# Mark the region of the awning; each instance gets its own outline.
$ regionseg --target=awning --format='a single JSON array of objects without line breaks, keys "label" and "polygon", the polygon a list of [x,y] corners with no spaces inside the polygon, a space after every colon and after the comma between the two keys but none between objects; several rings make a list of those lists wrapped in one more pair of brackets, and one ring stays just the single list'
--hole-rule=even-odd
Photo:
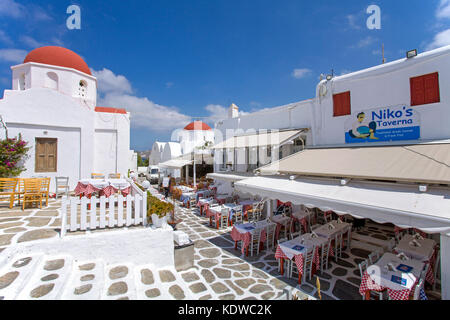
[{"label": "awning", "polygon": [[416,145],[372,147],[340,148],[308,149],[259,169],[262,174],[284,173],[296,175],[340,177],[345,177],[359,179],[367,179],[438,184],[450,184],[450,143],[432,143]]},{"label": "awning", "polygon": [[264,132],[257,134],[253,134],[237,136],[229,138],[226,140],[217,144],[212,147],[214,149],[229,149],[251,147],[259,147],[279,145],[285,142],[293,139],[303,131],[306,129],[296,130],[291,130],[271,132]]},{"label": "awning", "polygon": [[211,179],[224,181],[233,182],[240,181],[254,176],[254,174],[252,173],[242,173],[232,172],[226,173],[228,172],[225,172],[221,173],[208,173],[206,178]]},{"label": "awning", "polygon": [[391,223],[403,228],[417,228],[428,233],[450,233],[450,189],[445,187],[430,187],[426,193],[419,192],[418,186],[397,185],[390,183],[360,182],[350,182],[345,186],[340,185],[340,181],[328,179],[304,179],[290,180],[287,176],[269,177],[263,177],[259,176],[240,181],[235,183],[235,190],[242,192],[287,202],[291,202],[296,205],[303,204],[309,207],[317,207],[323,210],[331,210],[341,215],[346,214],[367,218],[379,223]]},{"label": "awning", "polygon": [[192,164],[192,160],[185,160],[177,159],[173,159],[159,164],[159,167],[164,168],[175,169],[179,169],[187,165],[188,165]]}]

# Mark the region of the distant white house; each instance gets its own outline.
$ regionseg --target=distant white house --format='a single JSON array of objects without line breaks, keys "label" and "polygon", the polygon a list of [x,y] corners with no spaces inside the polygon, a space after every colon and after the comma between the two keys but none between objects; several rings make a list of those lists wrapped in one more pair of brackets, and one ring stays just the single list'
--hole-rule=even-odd
[{"label": "distant white house", "polygon": [[22,134],[24,140],[30,143],[29,157],[25,162],[26,171],[22,173],[22,177],[43,176],[52,177],[52,191],[55,176],[67,176],[71,187],[74,187],[79,179],[89,178],[93,172],[105,174],[118,173],[126,176],[129,169],[136,169],[136,154],[130,148],[130,114],[124,109],[97,106],[97,79],[92,75],[88,66],[80,56],[72,51],[61,47],[43,47],[34,50],[29,53],[22,64],[11,67],[12,71],[12,90],[5,90],[3,98],[0,102],[0,114],[6,123],[10,137]]},{"label": "distant white house", "polygon": [[153,145],[151,151],[149,159],[149,165],[157,165],[161,162],[162,156],[166,143],[156,141]]},{"label": "distant white house", "polygon": [[170,166],[169,168],[163,164],[171,160],[179,158],[181,156],[186,156],[192,153],[192,152],[201,153],[200,147],[205,146],[208,142],[211,146],[214,142],[214,132],[210,126],[201,121],[194,121],[186,126],[182,129],[175,130],[172,136],[173,141],[165,143],[159,142],[155,142],[152,148],[152,154],[150,160],[155,162],[159,160],[157,164],[161,164],[162,168],[165,168],[164,172],[178,178],[181,176],[181,170],[184,165],[177,167]]}]

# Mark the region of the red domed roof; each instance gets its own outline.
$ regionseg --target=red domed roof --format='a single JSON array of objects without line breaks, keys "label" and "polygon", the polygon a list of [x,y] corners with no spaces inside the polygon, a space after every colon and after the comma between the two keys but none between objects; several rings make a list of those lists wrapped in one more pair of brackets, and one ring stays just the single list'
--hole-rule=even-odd
[{"label": "red domed roof", "polygon": [[47,46],[45,47],[38,48],[30,52],[25,58],[24,63],[31,62],[39,63],[75,69],[84,73],[91,75],[91,71],[86,63],[79,55],[72,51],[68,49],[62,47],[54,46]]},{"label": "red domed roof", "polygon": [[205,123],[201,121],[195,121],[187,125],[184,129],[185,130],[200,130],[205,131],[212,130],[210,126]]}]

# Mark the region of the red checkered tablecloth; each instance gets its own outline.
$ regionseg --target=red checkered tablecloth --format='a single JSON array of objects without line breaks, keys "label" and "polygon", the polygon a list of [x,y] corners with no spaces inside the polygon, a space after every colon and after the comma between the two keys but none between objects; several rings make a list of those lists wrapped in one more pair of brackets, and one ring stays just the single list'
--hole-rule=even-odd
[{"label": "red checkered tablecloth", "polygon": [[[234,226],[231,232],[231,236],[233,240],[233,241],[237,242],[238,241],[242,241],[242,249],[241,247],[242,254],[244,254],[246,249],[249,245],[251,241],[251,232],[242,233],[237,230],[235,226]],[[261,230],[260,242],[265,242],[267,238],[266,232],[265,228]]]},{"label": "red checkered tablecloth", "polygon": [[[293,257],[293,259],[296,264],[299,274],[303,274],[304,263],[304,259],[303,254],[298,254]],[[276,260],[282,258],[290,260],[283,251],[280,245],[279,244],[276,250],[275,256]],[[313,264],[317,267],[320,263],[319,250],[317,247],[315,250],[313,261]]]},{"label": "red checkered tablecloth", "polygon": [[[363,296],[365,296],[366,291],[375,291],[379,292],[383,291],[387,289],[388,294],[391,300],[408,300],[411,293],[411,289],[395,290],[390,289],[377,284],[370,276],[366,271],[363,276],[359,290],[359,293]],[[415,287],[414,285],[413,288]]]},{"label": "red checkered tablecloth", "polygon": [[87,197],[91,196],[94,192],[98,192],[102,195],[109,197],[113,194],[117,193],[120,190],[121,194],[125,197],[131,192],[131,187],[128,187],[123,189],[117,189],[110,185],[102,189],[97,188],[90,184],[85,185],[79,182],[75,188],[75,192],[76,196],[83,195]]}]

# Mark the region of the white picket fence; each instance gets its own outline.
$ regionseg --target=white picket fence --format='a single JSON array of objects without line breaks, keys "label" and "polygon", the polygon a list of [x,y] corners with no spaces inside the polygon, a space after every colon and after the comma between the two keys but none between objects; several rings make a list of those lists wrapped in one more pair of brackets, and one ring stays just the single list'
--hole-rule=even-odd
[{"label": "white picket fence", "polygon": [[113,195],[107,198],[103,196],[99,198],[93,197],[89,199],[85,197],[80,198],[76,197],[63,197],[62,201],[61,218],[61,238],[68,232],[91,230],[108,228],[125,227],[135,225],[147,225],[147,193],[138,188],[132,181],[127,179],[130,183],[132,187],[130,195],[124,197],[121,195]]}]

